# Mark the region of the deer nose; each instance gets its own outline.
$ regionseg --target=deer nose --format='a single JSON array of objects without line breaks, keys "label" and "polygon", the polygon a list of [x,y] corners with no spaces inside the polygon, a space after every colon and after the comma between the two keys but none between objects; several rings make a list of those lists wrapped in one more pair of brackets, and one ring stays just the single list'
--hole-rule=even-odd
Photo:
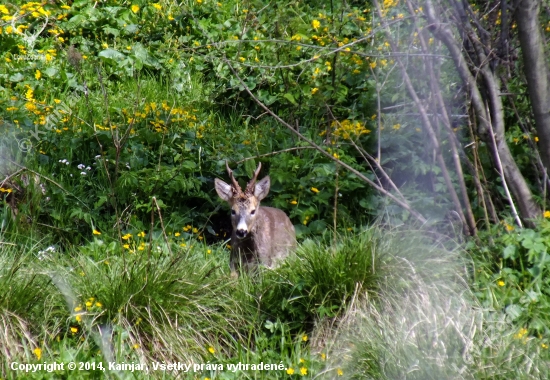
[{"label": "deer nose", "polygon": [[241,229],[237,229],[236,232],[236,236],[241,239],[246,237],[246,236],[248,232],[247,230]]}]

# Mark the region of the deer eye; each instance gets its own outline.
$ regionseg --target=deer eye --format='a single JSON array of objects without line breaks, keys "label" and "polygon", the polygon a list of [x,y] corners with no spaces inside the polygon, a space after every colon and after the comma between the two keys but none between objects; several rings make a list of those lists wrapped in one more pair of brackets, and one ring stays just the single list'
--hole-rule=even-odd
[{"label": "deer eye", "polygon": [[236,215],[236,211],[232,209],[231,211],[231,215]]},{"label": "deer eye", "polygon": [[254,215],[256,213],[256,209],[255,209],[251,211],[251,215]]}]

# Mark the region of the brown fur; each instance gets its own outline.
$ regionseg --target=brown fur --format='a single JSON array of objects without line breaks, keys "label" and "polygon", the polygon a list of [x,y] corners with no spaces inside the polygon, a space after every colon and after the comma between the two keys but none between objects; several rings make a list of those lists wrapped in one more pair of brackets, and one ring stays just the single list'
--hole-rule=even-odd
[{"label": "brown fur", "polygon": [[244,193],[234,178],[231,170],[227,167],[233,186],[218,179],[215,180],[215,187],[219,196],[230,204],[232,211],[232,218],[233,231],[231,239],[231,246],[230,267],[233,275],[240,266],[247,270],[254,269],[259,264],[272,268],[276,267],[280,261],[287,257],[296,247],[295,229],[289,218],[282,210],[270,207],[260,207],[260,201],[269,193],[270,181],[269,175],[256,184],[256,179],[261,167],[260,163],[252,179],[248,184]]}]

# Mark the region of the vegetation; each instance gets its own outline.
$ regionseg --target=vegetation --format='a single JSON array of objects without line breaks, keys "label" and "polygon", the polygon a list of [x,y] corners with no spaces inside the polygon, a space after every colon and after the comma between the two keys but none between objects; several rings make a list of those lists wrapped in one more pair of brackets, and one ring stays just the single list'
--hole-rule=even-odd
[{"label": "vegetation", "polygon": [[[425,1],[344,2],[168,0],[33,2],[14,0],[0,6],[0,193],[2,200],[0,235],[0,378],[187,378],[192,379],[291,378],[480,378],[549,378],[550,342],[550,211],[546,211],[550,137],[546,39],[550,29],[546,4],[510,4],[506,1],[465,4]],[[224,176],[226,160],[239,178],[250,177],[260,160],[272,183],[266,204],[285,210],[295,225],[300,248],[279,268],[231,278],[228,265],[229,212],[214,193],[214,178]],[[52,362],[64,363],[64,368],[26,367]],[[79,371],[66,368],[69,362],[86,363]]]}]

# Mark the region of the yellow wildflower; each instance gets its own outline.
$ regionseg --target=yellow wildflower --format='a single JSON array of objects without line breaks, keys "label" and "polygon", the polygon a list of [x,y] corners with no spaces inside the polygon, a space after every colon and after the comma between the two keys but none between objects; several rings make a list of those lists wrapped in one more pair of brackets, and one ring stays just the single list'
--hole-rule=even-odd
[{"label": "yellow wildflower", "polygon": [[208,349],[208,351],[212,354],[216,353],[215,352],[215,350],[211,345]]},{"label": "yellow wildflower", "polygon": [[529,331],[525,328],[521,328],[514,336],[516,339],[520,339],[524,337],[528,332]]},{"label": "yellow wildflower", "polygon": [[138,237],[145,237],[145,232],[143,231],[139,233],[138,232]]},{"label": "yellow wildflower", "polygon": [[302,340],[302,341],[307,342],[308,340],[308,336],[307,335],[303,335]]},{"label": "yellow wildflower", "polygon": [[37,359],[37,360],[41,360],[42,355],[42,351],[41,348],[38,347],[34,349],[33,352]]},{"label": "yellow wildflower", "polygon": [[497,282],[498,286],[502,287],[505,286],[505,282],[502,280],[500,280]]},{"label": "yellow wildflower", "polygon": [[298,202],[296,200],[292,200],[290,203],[294,205],[296,205]]},{"label": "yellow wildflower", "polygon": [[319,193],[319,190],[317,188],[313,187],[310,189],[310,190],[315,193]]},{"label": "yellow wildflower", "polygon": [[295,370],[291,367],[287,369],[286,372],[288,375],[291,375],[295,373]]},{"label": "yellow wildflower", "polygon": [[337,371],[337,375],[339,376],[343,376],[343,370],[340,368],[338,368]]},{"label": "yellow wildflower", "polygon": [[514,230],[515,228],[515,227],[509,224],[505,223],[505,227],[508,232],[510,232]]},{"label": "yellow wildflower", "polygon": [[544,218],[550,218],[550,211],[545,211],[544,214]]},{"label": "yellow wildflower", "polygon": [[76,327],[71,327],[70,329],[73,334],[77,333],[78,332],[78,328]]},{"label": "yellow wildflower", "polygon": [[300,370],[301,375],[303,376],[307,375],[307,368],[305,367],[301,367]]},{"label": "yellow wildflower", "polygon": [[312,24],[313,29],[317,30],[320,26],[320,22],[318,20],[314,20],[313,19]]},{"label": "yellow wildflower", "polygon": [[313,95],[318,92],[319,89],[316,87],[312,89],[311,90],[311,94]]},{"label": "yellow wildflower", "polygon": [[153,3],[152,5],[155,9],[160,10],[162,9],[162,6],[158,3]]},{"label": "yellow wildflower", "polygon": [[131,9],[133,13],[137,13],[140,9],[141,8],[137,5],[135,4],[131,6]]},{"label": "yellow wildflower", "polygon": [[95,229],[93,231],[94,236],[95,235],[101,235],[101,232],[100,232]]}]

